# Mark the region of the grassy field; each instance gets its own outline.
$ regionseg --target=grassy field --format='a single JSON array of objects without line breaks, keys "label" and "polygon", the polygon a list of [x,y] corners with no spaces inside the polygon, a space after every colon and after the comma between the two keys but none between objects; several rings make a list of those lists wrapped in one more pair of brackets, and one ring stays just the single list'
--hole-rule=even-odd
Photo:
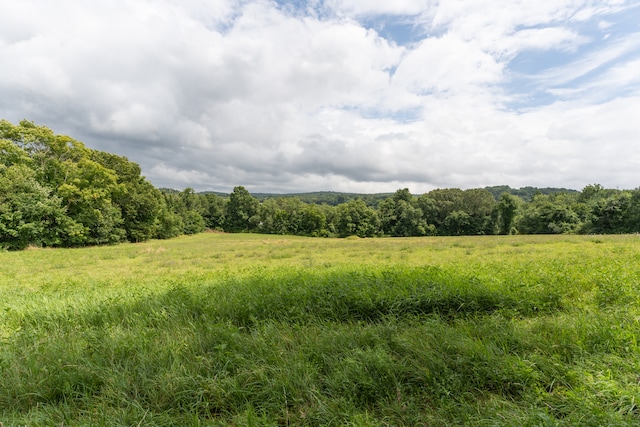
[{"label": "grassy field", "polygon": [[328,239],[211,233],[163,241],[79,249],[36,249],[19,252],[0,252],[0,426],[298,426],[398,426],[496,426],[640,426],[640,236],[500,236],[391,239]]}]

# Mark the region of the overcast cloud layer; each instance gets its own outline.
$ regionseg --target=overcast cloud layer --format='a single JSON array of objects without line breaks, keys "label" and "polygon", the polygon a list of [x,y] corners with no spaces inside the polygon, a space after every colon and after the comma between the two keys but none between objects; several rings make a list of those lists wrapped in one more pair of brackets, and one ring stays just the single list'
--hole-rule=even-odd
[{"label": "overcast cloud layer", "polygon": [[438,187],[470,188],[497,185],[581,188],[595,182],[615,189],[640,187],[640,3],[636,0],[560,0],[535,2],[527,0],[307,0],[274,2],[235,0],[57,0],[0,0],[0,117],[15,122],[25,118],[82,141],[89,147],[122,155],[140,164],[146,177],[156,186],[230,192],[234,185],[243,185],[253,192],[343,191],[384,192],[406,187],[416,194]]}]

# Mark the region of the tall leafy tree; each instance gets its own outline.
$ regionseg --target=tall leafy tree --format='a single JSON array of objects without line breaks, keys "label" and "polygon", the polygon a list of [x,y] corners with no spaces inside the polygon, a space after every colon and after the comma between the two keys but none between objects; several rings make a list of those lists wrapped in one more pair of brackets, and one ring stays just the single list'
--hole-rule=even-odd
[{"label": "tall leafy tree", "polygon": [[94,161],[90,157],[91,151],[80,142],[64,135],[56,135],[48,128],[23,120],[17,126],[5,121],[0,121],[0,138],[13,144],[30,158],[29,165],[37,182],[62,200],[62,204],[66,211],[66,215],[82,226],[82,234],[73,240],[77,244],[88,244],[111,243],[122,241],[125,237],[120,210],[112,204],[112,197],[117,186],[116,173]]},{"label": "tall leafy tree", "polygon": [[562,194],[548,195],[539,194],[534,196],[532,201],[524,205],[522,213],[516,221],[516,226],[519,232],[525,234],[553,234],[568,233],[577,231],[581,225],[581,221],[578,215],[572,208],[572,200]]},{"label": "tall leafy tree", "polygon": [[23,165],[15,165],[0,169],[0,247],[7,249],[23,249],[29,245],[46,246],[74,245],[84,240],[83,227],[75,221],[67,216],[60,197],[52,194],[51,190],[37,181],[32,170]]},{"label": "tall leafy tree", "polygon": [[319,206],[312,204],[307,204],[302,209],[300,213],[299,234],[316,237],[323,236],[327,236],[329,232],[326,227],[327,225],[327,219],[325,214]]},{"label": "tall leafy tree", "polygon": [[629,214],[632,209],[632,204],[633,198],[630,192],[624,191],[608,198],[599,200],[593,207],[591,218],[591,232],[607,234],[616,234],[630,232],[628,225],[629,221]]},{"label": "tall leafy tree", "polygon": [[463,234],[471,235],[480,234],[493,234],[495,231],[495,222],[496,202],[489,190],[476,188],[464,190],[462,196],[462,211],[469,215],[469,226],[465,229]]},{"label": "tall leafy tree", "polygon": [[189,187],[177,194],[176,212],[181,216],[183,224],[183,234],[194,234],[202,232],[206,229],[205,221],[203,216],[204,210],[200,197],[196,194],[194,189]]},{"label": "tall leafy tree", "polygon": [[177,211],[180,209],[178,196],[174,194],[162,193],[164,204],[163,202],[159,213],[154,236],[161,239],[169,239],[184,234],[184,225],[182,217]]},{"label": "tall leafy tree", "polygon": [[388,198],[381,203],[378,210],[382,232],[387,235],[396,236],[420,236],[433,233],[434,227],[428,225],[426,221],[423,217],[423,212],[418,206],[417,202],[407,188],[398,190],[392,197]]},{"label": "tall leafy tree", "polygon": [[630,191],[631,196],[628,209],[626,215],[626,228],[625,232],[630,233],[640,233],[640,187]]},{"label": "tall leafy tree", "polygon": [[19,165],[24,165],[29,167],[29,169],[33,170],[32,163],[33,163],[27,152],[22,149],[9,140],[5,139],[1,139],[1,133],[0,136],[0,171],[12,166]]},{"label": "tall leafy tree", "polygon": [[507,193],[503,193],[500,197],[497,208],[499,213],[498,222],[499,234],[511,234],[514,225],[519,203],[517,197]]},{"label": "tall leafy tree", "polygon": [[117,186],[116,173],[87,158],[82,158],[77,162],[66,162],[63,166],[65,177],[63,182],[57,189],[57,193],[63,200],[69,216],[84,226],[85,243],[92,244],[118,243],[126,239],[126,232],[124,228],[120,209],[112,203],[111,198]]},{"label": "tall leafy tree", "polygon": [[255,229],[257,225],[257,217],[259,210],[259,201],[255,198],[242,186],[236,186],[230,195],[229,200],[226,206],[225,219],[225,231],[234,232],[246,232]]},{"label": "tall leafy tree", "polygon": [[27,120],[23,120],[16,126],[5,120],[1,120],[0,125],[0,136],[14,144],[26,152],[32,161],[32,167],[36,174],[36,180],[55,189],[66,181],[68,168],[88,155],[89,150],[80,142],[65,135],[57,135],[50,129],[44,126],[39,126]]},{"label": "tall leafy tree", "polygon": [[366,205],[362,199],[356,199],[340,205],[338,205],[336,219],[336,230],[340,237],[345,237],[353,235],[360,237],[373,237],[379,232],[379,220],[376,211]]},{"label": "tall leafy tree", "polygon": [[450,189],[437,189],[421,196],[418,200],[418,204],[422,210],[426,221],[434,225],[439,235],[458,235],[489,234],[493,232],[494,225],[493,216],[495,209],[495,200],[490,192],[485,189],[474,189],[464,190],[454,188]]},{"label": "tall leafy tree", "polygon": [[418,204],[422,210],[425,220],[435,226],[438,234],[448,234],[447,227],[451,227],[444,223],[446,219],[453,211],[462,211],[463,201],[463,190],[455,188],[439,189],[433,190],[428,193],[422,195],[418,200]]},{"label": "tall leafy tree", "polygon": [[281,210],[276,200],[274,199],[267,199],[260,204],[256,220],[257,224],[256,232],[267,234],[286,234],[287,226],[286,228],[286,223],[283,223],[284,215],[284,211]]},{"label": "tall leafy tree", "polygon": [[226,206],[227,200],[224,198],[214,194],[204,194],[201,201],[204,211],[202,215],[205,221],[205,226],[212,230],[222,230],[224,226]]},{"label": "tall leafy tree", "polygon": [[148,240],[154,236],[164,201],[159,190],[154,187],[141,175],[141,169],[139,165],[122,156],[91,149],[90,158],[104,167],[115,172],[116,184],[111,196],[112,203],[121,211],[122,225],[125,231],[127,240],[134,242]]}]

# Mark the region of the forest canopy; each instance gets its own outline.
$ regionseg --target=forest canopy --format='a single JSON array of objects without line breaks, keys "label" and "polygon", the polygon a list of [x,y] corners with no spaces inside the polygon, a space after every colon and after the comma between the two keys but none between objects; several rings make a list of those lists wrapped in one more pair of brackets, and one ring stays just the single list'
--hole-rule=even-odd
[{"label": "forest canopy", "polygon": [[210,230],[315,236],[362,237],[448,235],[581,233],[640,233],[640,189],[628,190],[606,189],[597,183],[580,190],[526,187],[519,189],[502,186],[471,189],[437,189],[421,195],[412,195],[407,188],[391,193],[368,195],[328,192],[320,192],[289,195],[251,194],[242,186],[236,186],[231,194],[197,193],[189,187],[181,191],[155,188],[141,173],[140,166],[122,156],[88,148],[83,143],[26,120],[16,125],[0,119],[0,248],[14,250],[29,247],[66,247],[143,241],[154,238],[168,238]]}]

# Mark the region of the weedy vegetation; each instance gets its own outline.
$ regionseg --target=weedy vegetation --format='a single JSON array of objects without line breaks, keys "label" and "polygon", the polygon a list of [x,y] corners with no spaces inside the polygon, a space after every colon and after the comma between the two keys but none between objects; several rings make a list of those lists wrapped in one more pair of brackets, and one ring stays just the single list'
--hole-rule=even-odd
[{"label": "weedy vegetation", "polygon": [[0,419],[2,425],[45,426],[392,426],[507,425],[532,426],[640,426],[640,236],[499,236],[365,239],[322,239],[241,234],[201,234],[172,240],[77,249],[42,249],[0,253]]}]

